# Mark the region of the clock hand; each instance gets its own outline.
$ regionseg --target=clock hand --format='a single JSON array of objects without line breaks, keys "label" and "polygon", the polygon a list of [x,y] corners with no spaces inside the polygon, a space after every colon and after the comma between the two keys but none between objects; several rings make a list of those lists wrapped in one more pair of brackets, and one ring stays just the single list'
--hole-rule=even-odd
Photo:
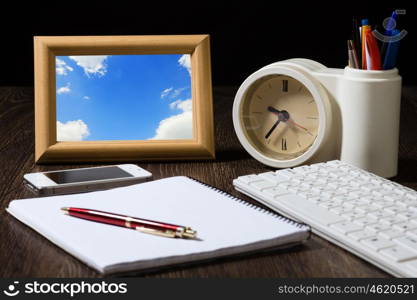
[{"label": "clock hand", "polygon": [[281,110],[281,111],[271,106],[268,106],[267,109],[270,112],[277,114],[279,119],[284,122],[286,122],[290,117],[289,113],[285,110]]},{"label": "clock hand", "polygon": [[298,127],[303,129],[304,130],[310,135],[312,135],[308,129],[302,126],[291,119],[288,119],[287,121],[292,124]]},{"label": "clock hand", "polygon": [[308,129],[302,126],[291,119],[288,119],[288,121],[292,124],[305,130],[308,131]]},{"label": "clock hand", "polygon": [[282,112],[278,110],[271,106],[268,106],[267,109],[270,113],[271,112],[278,114]]},{"label": "clock hand", "polygon": [[269,137],[278,125],[279,124],[281,120],[279,118],[274,124],[272,127],[265,136],[265,139],[268,139]]}]

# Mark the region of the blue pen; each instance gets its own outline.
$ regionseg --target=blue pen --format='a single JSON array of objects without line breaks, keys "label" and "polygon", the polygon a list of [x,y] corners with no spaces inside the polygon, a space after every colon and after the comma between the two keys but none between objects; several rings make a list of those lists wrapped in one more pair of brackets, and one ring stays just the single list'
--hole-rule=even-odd
[{"label": "blue pen", "polygon": [[[385,53],[383,57],[383,70],[387,70],[391,69],[395,67],[398,54],[399,46],[400,42],[398,39],[397,41],[393,41],[386,43],[386,49]],[[390,36],[395,36],[400,34],[400,31],[397,29],[393,29],[390,34]]]},{"label": "blue pen", "polygon": [[397,11],[393,11],[391,17],[390,17],[385,25],[385,29],[386,29],[385,33],[387,36],[391,36],[392,30],[394,30],[396,27],[396,23],[398,16],[396,12]]},{"label": "blue pen", "polygon": [[[398,16],[395,10],[392,13],[391,17],[386,20],[388,20],[384,25],[385,31],[384,35],[386,36],[384,37],[389,37],[394,36],[393,33],[393,29],[394,31],[396,27],[396,23]],[[388,41],[382,41],[381,50],[381,57],[384,57],[387,50],[388,43],[389,45],[390,43],[389,39]]]}]

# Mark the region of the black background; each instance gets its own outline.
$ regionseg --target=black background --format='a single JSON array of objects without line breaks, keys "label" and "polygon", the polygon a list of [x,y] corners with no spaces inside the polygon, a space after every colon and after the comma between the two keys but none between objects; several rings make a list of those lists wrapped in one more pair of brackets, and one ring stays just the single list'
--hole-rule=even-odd
[{"label": "black background", "polygon": [[334,1],[331,5],[323,1],[260,1],[252,0],[220,3],[205,1],[171,1],[167,3],[159,1],[114,1],[110,2],[98,1],[66,1],[26,3],[22,1],[1,8],[0,26],[1,38],[0,54],[1,60],[0,85],[33,85],[33,35],[100,35],[195,34],[207,33],[211,35],[213,85],[238,85],[250,74],[264,65],[284,59],[299,57],[314,59],[330,67],[344,67],[347,63],[346,40],[350,37],[352,16],[366,17],[383,32],[382,21],[396,8],[406,9],[406,15],[401,17],[396,28],[408,30],[408,34],[401,42],[398,66],[405,84],[417,84],[414,72],[417,66],[415,57],[417,53],[415,38],[417,27],[417,12],[397,1],[386,4],[379,2],[368,3],[356,1]]}]

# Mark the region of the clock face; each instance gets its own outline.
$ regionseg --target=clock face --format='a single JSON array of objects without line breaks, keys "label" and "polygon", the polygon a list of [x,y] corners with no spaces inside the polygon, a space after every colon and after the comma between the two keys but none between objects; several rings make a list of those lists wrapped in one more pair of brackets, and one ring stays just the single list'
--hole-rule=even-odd
[{"label": "clock face", "polygon": [[309,90],[300,82],[291,77],[283,75],[269,75],[255,82],[248,90],[243,100],[240,117],[244,128],[244,132],[252,146],[265,155],[274,159],[287,160],[298,157],[307,151],[313,144],[318,135],[319,125],[319,117],[318,108],[314,98]]}]

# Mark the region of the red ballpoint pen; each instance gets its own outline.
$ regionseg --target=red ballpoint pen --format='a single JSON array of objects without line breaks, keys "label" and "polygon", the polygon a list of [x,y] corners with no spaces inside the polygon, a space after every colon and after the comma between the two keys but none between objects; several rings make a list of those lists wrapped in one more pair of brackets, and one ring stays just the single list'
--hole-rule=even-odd
[{"label": "red ballpoint pen", "polygon": [[67,214],[71,216],[101,223],[124,227],[132,229],[145,233],[174,238],[176,237],[181,238],[195,238],[197,232],[189,227],[171,224],[128,216],[107,212],[90,209],[69,207],[60,208]]}]

